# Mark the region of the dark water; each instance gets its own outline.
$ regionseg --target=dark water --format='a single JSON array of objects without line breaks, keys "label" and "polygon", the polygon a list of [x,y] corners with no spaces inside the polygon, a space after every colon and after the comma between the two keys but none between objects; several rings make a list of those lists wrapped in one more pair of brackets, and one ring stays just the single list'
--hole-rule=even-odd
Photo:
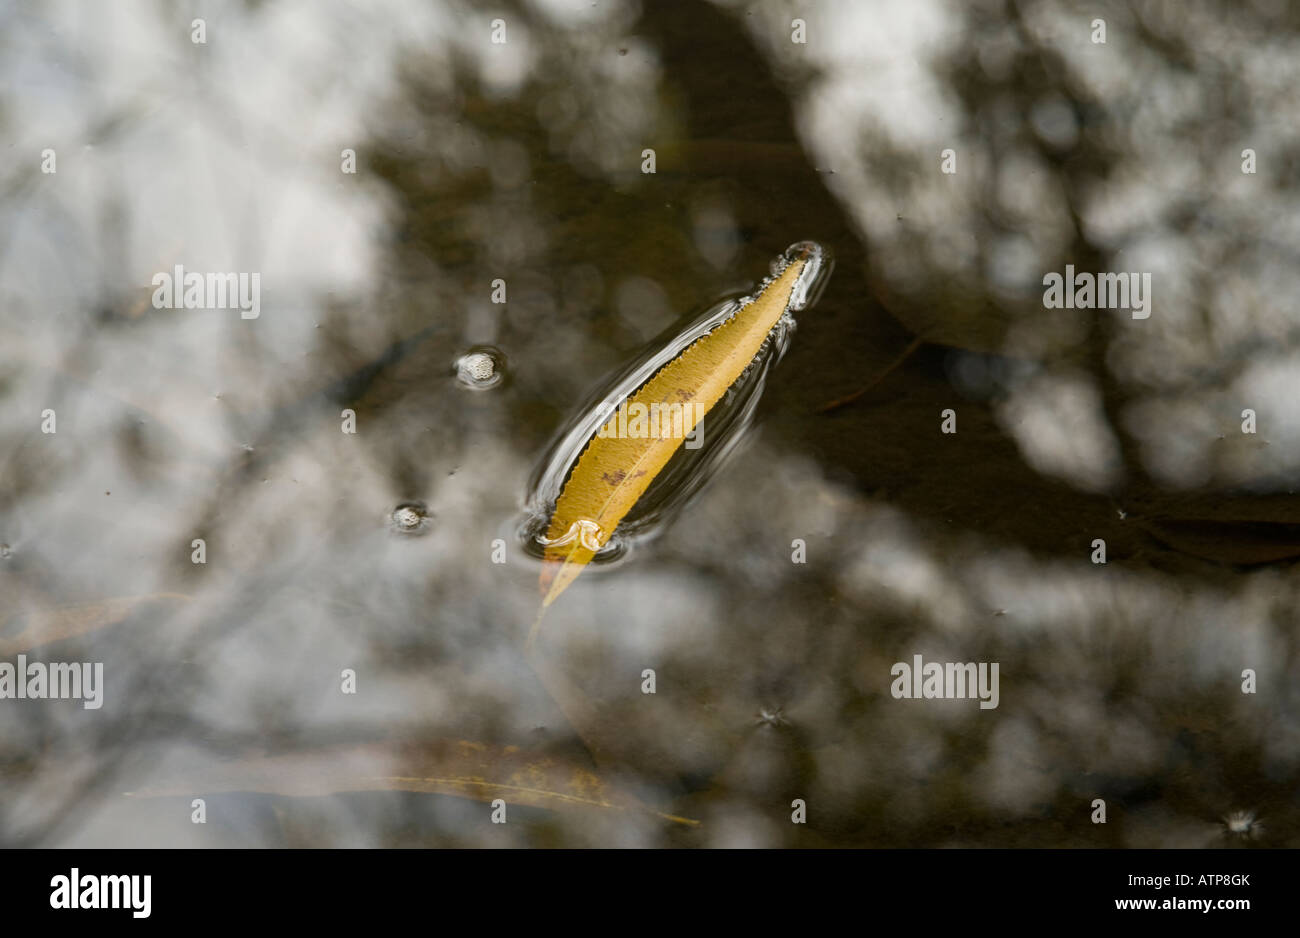
[{"label": "dark water", "polygon": [[[137,2],[0,12],[0,216],[0,661],[103,663],[103,701],[0,699],[0,843],[54,845],[1296,846],[1300,699],[1295,560],[1300,557],[1300,264],[1297,257],[1300,13],[1281,3],[568,3],[526,4],[221,4],[194,14]],[[554,436],[606,375],[722,298],[748,290],[791,242],[826,244],[837,268],[767,380],[752,430],[685,508],[618,563],[587,571],[548,612],[537,654],[523,648],[539,602],[537,560],[517,545],[529,483]],[[1150,273],[1149,318],[1124,310],[1043,308],[1044,275],[1075,270]],[[894,698],[892,665],[923,661],[999,664],[999,701]],[[259,310],[157,308],[152,278],[174,270],[258,273]],[[475,391],[457,377],[463,355],[499,351],[502,381]]]}]

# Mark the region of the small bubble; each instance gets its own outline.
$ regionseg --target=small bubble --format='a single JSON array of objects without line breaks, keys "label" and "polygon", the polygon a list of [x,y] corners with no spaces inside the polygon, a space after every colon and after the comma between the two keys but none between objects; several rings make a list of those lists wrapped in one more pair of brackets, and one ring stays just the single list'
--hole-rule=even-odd
[{"label": "small bubble", "polygon": [[4,544],[0,544],[0,559],[9,559],[12,555],[12,548],[6,543]]},{"label": "small bubble", "polygon": [[478,382],[486,381],[495,375],[495,370],[491,357],[481,353],[476,353],[464,358],[461,363],[461,367],[473,381]]},{"label": "small bubble", "polygon": [[505,357],[498,349],[485,346],[476,346],[458,358],[455,363],[456,374],[459,381],[463,386],[476,390],[484,390],[499,385],[505,377]]},{"label": "small bubble", "polygon": [[401,503],[392,510],[390,517],[390,524],[393,530],[399,533],[410,535],[421,534],[428,530],[431,520],[428,510],[424,503],[416,501]]},{"label": "small bubble", "polygon": [[1253,839],[1261,834],[1264,826],[1253,811],[1243,810],[1238,810],[1229,813],[1221,819],[1226,831],[1229,835],[1245,839]]},{"label": "small bubble", "polygon": [[[829,253],[813,242],[796,242],[778,259],[772,270],[784,271],[792,261],[802,262],[791,286],[790,301],[754,355],[708,413],[703,445],[688,443],[650,483],[623,518],[583,546],[599,548],[591,563],[607,566],[628,556],[637,541],[646,541],[708,481],[722,458],[749,427],[769,369],[782,357],[795,323],[791,310],[811,305],[830,270]],[[562,520],[571,529],[553,528],[558,505],[583,454],[603,432],[608,436],[615,405],[636,395],[668,361],[679,360],[687,350],[731,320],[754,296],[724,298],[699,314],[662,346],[648,349],[607,378],[558,431],[530,477],[524,518],[519,530],[521,546],[530,558],[545,559],[549,544],[552,559],[565,548],[560,541],[574,534],[568,543],[578,543],[585,531],[570,511]]]},{"label": "small bubble", "polygon": [[780,706],[771,707],[763,706],[754,716],[754,725],[761,727],[785,727],[790,725]]}]

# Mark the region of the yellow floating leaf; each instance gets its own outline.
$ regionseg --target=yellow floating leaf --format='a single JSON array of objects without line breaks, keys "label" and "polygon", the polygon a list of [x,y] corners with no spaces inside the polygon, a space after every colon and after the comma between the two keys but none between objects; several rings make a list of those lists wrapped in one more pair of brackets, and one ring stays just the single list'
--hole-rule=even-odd
[{"label": "yellow floating leaf", "polygon": [[[748,368],[788,309],[799,307],[810,286],[804,272],[815,275],[822,262],[821,248],[806,241],[794,246],[785,254],[786,266],[750,301],[719,326],[692,343],[654,375],[624,403],[628,414],[671,408],[673,424],[671,434],[619,435],[617,411],[589,442],[560,493],[546,533],[544,563],[540,579],[543,611],[565,590],[607,542],[621,522],[707,412],[717,404]],[[676,408],[680,408],[681,421],[679,430]]]}]

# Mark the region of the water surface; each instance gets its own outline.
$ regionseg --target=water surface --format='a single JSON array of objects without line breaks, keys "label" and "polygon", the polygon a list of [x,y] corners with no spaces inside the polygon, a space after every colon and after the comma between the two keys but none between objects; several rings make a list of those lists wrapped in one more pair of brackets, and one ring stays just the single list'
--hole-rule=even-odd
[{"label": "water surface", "polygon": [[[104,703],[0,699],[0,843],[41,845],[326,846],[1109,846],[1296,845],[1300,698],[1294,559],[1300,556],[1296,124],[1300,18],[1287,4],[1045,3],[522,3],[486,10],[452,2],[230,4],[205,10],[207,43],[193,43],[191,15],[145,3],[19,7],[0,15],[0,118],[8,153],[0,183],[0,660],[102,662]],[[653,540],[578,580],[548,612],[540,659],[522,648],[539,601],[537,560],[517,545],[529,485],[549,443],[606,376],[725,297],[749,290],[787,244],[809,238],[829,247],[838,266],[769,377],[745,438]],[[1151,273],[1152,314],[1043,307],[1043,275],[1076,268]],[[890,667],[918,656],[937,662],[998,662],[1000,701],[894,699]],[[259,273],[260,312],[155,307],[154,275],[184,269]],[[486,787],[456,793],[419,780],[461,773],[501,787],[509,823],[493,825]],[[509,796],[509,787],[583,788],[595,805]],[[206,824],[191,823],[194,796],[206,796]],[[1234,810],[1263,822],[1227,829]]]}]

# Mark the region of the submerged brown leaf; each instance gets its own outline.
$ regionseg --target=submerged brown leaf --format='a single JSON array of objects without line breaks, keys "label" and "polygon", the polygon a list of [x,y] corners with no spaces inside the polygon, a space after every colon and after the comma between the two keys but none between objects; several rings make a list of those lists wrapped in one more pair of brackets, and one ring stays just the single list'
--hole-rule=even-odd
[{"label": "submerged brown leaf", "polygon": [[[0,656],[8,656],[29,651],[46,644],[86,634],[118,623],[133,615],[156,609],[168,609],[189,601],[189,596],[172,593],[159,593],[139,596],[113,598],[87,603],[61,605],[10,614],[0,625]],[[27,615],[25,621],[19,621],[23,615]]]},{"label": "submerged brown leaf", "polygon": [[317,796],[360,791],[403,791],[442,794],[488,802],[499,798],[510,804],[556,810],[569,808],[626,811],[653,815],[678,824],[695,825],[697,821],[654,811],[627,793],[619,791],[585,767],[550,754],[527,751],[514,746],[495,746],[473,741],[443,739],[413,744],[372,744],[323,748],[276,756],[262,756],[217,763],[179,779],[162,781],[128,794],[134,797],[184,796],[239,791],[295,796]]}]

